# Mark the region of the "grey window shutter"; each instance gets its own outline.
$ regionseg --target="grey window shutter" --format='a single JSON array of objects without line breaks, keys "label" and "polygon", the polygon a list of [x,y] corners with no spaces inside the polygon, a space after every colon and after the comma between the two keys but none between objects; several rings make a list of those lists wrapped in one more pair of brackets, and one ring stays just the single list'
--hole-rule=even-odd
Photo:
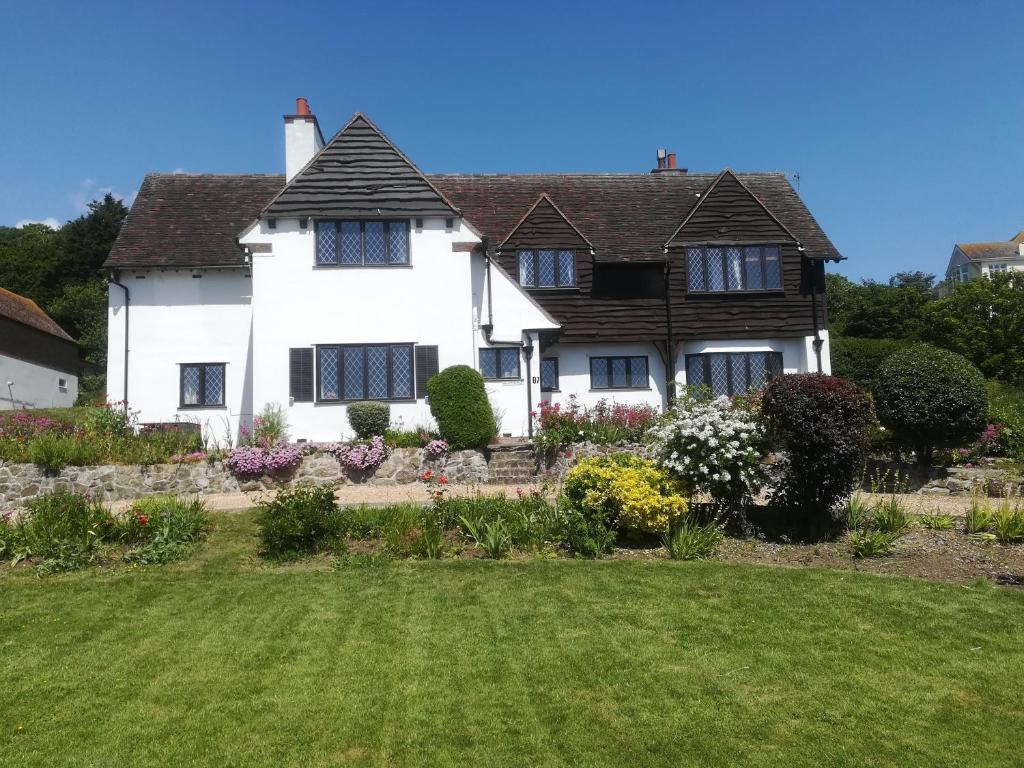
[{"label": "grey window shutter", "polygon": [[291,399],[295,402],[312,402],[314,398],[314,350],[310,347],[303,348],[293,348],[289,350],[289,392]]},{"label": "grey window shutter", "polygon": [[439,368],[438,357],[438,347],[434,345],[417,345],[415,349],[416,389],[416,399],[427,398],[427,383],[430,378],[438,373]]}]

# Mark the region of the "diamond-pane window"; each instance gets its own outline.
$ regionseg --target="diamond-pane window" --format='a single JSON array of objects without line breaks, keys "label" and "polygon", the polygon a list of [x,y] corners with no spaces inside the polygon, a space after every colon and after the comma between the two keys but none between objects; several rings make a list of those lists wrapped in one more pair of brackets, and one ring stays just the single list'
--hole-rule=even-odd
[{"label": "diamond-pane window", "polygon": [[223,406],[225,401],[225,364],[182,364],[180,372],[180,407],[214,407]]},{"label": "diamond-pane window", "polygon": [[729,390],[729,373],[728,356],[725,354],[712,354],[710,357],[710,386],[713,393],[717,396],[731,394]]},{"label": "diamond-pane window", "polygon": [[648,359],[643,356],[612,356],[608,357],[594,357],[590,359],[591,373],[591,389],[608,389],[647,388],[649,384],[648,377]]},{"label": "diamond-pane window", "polygon": [[538,287],[554,287],[556,284],[556,252],[549,250],[542,250],[538,252],[537,281]]},{"label": "diamond-pane window", "polygon": [[609,362],[608,358],[592,358],[590,362],[591,372],[591,387],[594,389],[605,389],[609,387],[609,383],[608,368]]},{"label": "diamond-pane window", "polygon": [[389,263],[394,264],[407,264],[409,261],[408,244],[408,227],[407,222],[401,221],[396,221],[388,223]]},{"label": "diamond-pane window", "polygon": [[343,370],[343,386],[344,400],[360,400],[365,399],[364,384],[364,347],[345,347],[342,354]]},{"label": "diamond-pane window", "polygon": [[364,243],[365,263],[369,265],[380,265],[386,263],[386,252],[384,228],[384,223],[380,221],[368,221],[364,223]]},{"label": "diamond-pane window", "polygon": [[319,351],[319,374],[320,400],[333,400],[340,399],[339,379],[340,363],[340,350],[336,347],[321,347]]},{"label": "diamond-pane window", "polygon": [[412,347],[404,345],[391,346],[392,372],[392,389],[391,396],[396,399],[409,398],[413,397],[413,380]]},{"label": "diamond-pane window", "polygon": [[686,385],[695,387],[704,386],[706,383],[704,379],[704,361],[703,356],[697,355],[691,355],[686,357]]},{"label": "diamond-pane window", "polygon": [[737,394],[743,394],[747,392],[749,388],[749,383],[747,377],[747,355],[734,354],[729,356],[730,380],[730,393]]},{"label": "diamond-pane window", "polygon": [[479,349],[481,375],[487,379],[519,379],[519,349],[512,347],[503,348],[483,348]]},{"label": "diamond-pane window", "polygon": [[638,388],[648,387],[647,359],[642,357],[634,357],[629,359],[630,365],[630,386]]},{"label": "diamond-pane window", "polygon": [[746,247],[744,251],[745,266],[746,286],[748,290],[760,290],[764,288],[763,273],[761,263],[761,249],[758,247]]},{"label": "diamond-pane window", "polygon": [[542,358],[540,365],[540,383],[541,391],[548,392],[559,390],[559,381],[558,358]]},{"label": "diamond-pane window", "polygon": [[497,354],[497,350],[491,349],[480,349],[480,365],[481,375],[485,378],[493,379],[497,378],[498,365]]},{"label": "diamond-pane window", "polygon": [[704,272],[704,253],[703,249],[695,248],[687,249],[687,283],[689,291],[706,291],[706,286]]},{"label": "diamond-pane window", "polygon": [[726,250],[727,276],[727,289],[731,291],[738,291],[743,289],[743,270],[744,264],[742,251],[739,248],[731,247]]},{"label": "diamond-pane window", "polygon": [[707,290],[712,291],[725,291],[724,263],[724,255],[721,248],[709,248],[705,250],[705,257],[707,261]]},{"label": "diamond-pane window", "polygon": [[388,347],[371,346],[366,348],[367,392],[367,399],[388,399]]},{"label": "diamond-pane window", "polygon": [[204,366],[205,389],[204,393],[203,403],[207,405],[221,405],[224,401],[224,367],[219,365]]},{"label": "diamond-pane window", "polygon": [[[686,361],[688,385],[709,385],[715,395],[741,395],[753,390],[760,390],[769,379],[782,373],[782,353],[758,351],[757,352],[719,353],[688,355]],[[710,381],[705,380],[705,371],[710,371]]]},{"label": "diamond-pane window", "polygon": [[765,270],[765,287],[769,289],[782,289],[782,278],[780,258],[780,252],[778,247],[767,247],[763,249],[764,253]]},{"label": "diamond-pane window", "polygon": [[315,227],[317,251],[317,264],[326,265],[334,265],[338,263],[337,242],[337,234],[335,222],[331,221],[317,221]]},{"label": "diamond-pane window", "polygon": [[201,374],[199,366],[185,366],[182,370],[182,396],[181,401],[183,405],[200,405],[200,382]]},{"label": "diamond-pane window", "polygon": [[519,352],[517,348],[503,348],[499,350],[500,370],[500,378],[515,379],[519,378]]},{"label": "diamond-pane window", "polygon": [[610,362],[611,364],[611,387],[622,388],[628,386],[627,362],[625,358],[612,358]]},{"label": "diamond-pane window", "polygon": [[340,226],[341,250],[341,263],[345,265],[356,265],[362,263],[361,242],[361,230],[360,223],[356,221],[341,221]]},{"label": "diamond-pane window", "polygon": [[572,251],[567,251],[563,250],[558,252],[558,285],[564,287],[569,287],[575,285],[574,264],[574,255]]},{"label": "diamond-pane window", "polygon": [[768,374],[766,353],[751,353],[749,356],[750,378],[748,384],[750,389],[760,390],[767,381]]},{"label": "diamond-pane window", "polygon": [[520,284],[524,286],[536,286],[536,279],[534,251],[519,251],[519,270]]}]

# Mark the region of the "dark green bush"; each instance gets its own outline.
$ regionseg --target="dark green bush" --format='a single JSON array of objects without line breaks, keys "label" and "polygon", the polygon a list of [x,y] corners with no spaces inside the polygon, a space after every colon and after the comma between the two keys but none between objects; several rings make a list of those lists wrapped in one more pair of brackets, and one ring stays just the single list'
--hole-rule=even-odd
[{"label": "dark green bush", "polygon": [[187,500],[168,495],[159,495],[140,499],[133,504],[119,522],[119,538],[130,547],[123,557],[126,561],[144,565],[168,563],[184,558],[203,537],[208,521],[207,509],[203,501],[196,499]]},{"label": "dark green bush", "polygon": [[347,405],[347,415],[349,423],[359,439],[368,439],[375,436],[382,436],[387,432],[390,425],[390,408],[387,403],[368,401],[366,402],[355,402]]},{"label": "dark green bush", "polygon": [[910,343],[902,340],[871,338],[858,338],[834,336],[830,339],[832,371],[833,375],[852,381],[868,391],[873,387],[874,381],[881,364],[890,356],[896,352],[907,347]]},{"label": "dark green bush", "polygon": [[987,425],[987,397],[984,379],[980,371],[961,355],[924,344],[918,344],[891,355],[879,369],[873,391],[879,419],[884,427],[892,431],[896,440],[915,451],[919,463],[930,463],[935,448],[956,448],[967,445],[979,436]]},{"label": "dark green bush", "polygon": [[988,398],[988,419],[990,423],[1001,425],[1000,440],[1003,454],[1019,461],[1024,461],[1024,391],[1010,385],[991,379],[987,382]]},{"label": "dark green bush", "polygon": [[431,412],[437,422],[441,434],[452,449],[483,448],[496,433],[497,429],[494,417],[481,374],[464,364],[447,368],[428,380],[428,390]]},{"label": "dark green bush", "polygon": [[835,526],[834,515],[838,506],[853,489],[863,470],[872,415],[871,401],[867,394],[853,383],[843,379],[817,374],[797,374],[777,377],[766,386],[762,402],[762,414],[770,440],[786,454],[780,466],[781,478],[772,492],[771,504],[787,512],[799,533],[817,537],[831,533]]},{"label": "dark green bush", "polygon": [[34,499],[28,503],[27,509],[19,519],[18,543],[22,550],[16,554],[39,560],[43,571],[64,571],[83,567],[100,559],[103,545],[113,540],[116,529],[115,519],[102,504],[90,500],[83,495],[69,492],[54,492]]},{"label": "dark green bush", "polygon": [[258,525],[261,555],[272,560],[293,560],[305,555],[337,550],[344,535],[344,521],[339,513],[332,486],[320,487],[303,487],[279,491],[275,498],[258,504]]}]

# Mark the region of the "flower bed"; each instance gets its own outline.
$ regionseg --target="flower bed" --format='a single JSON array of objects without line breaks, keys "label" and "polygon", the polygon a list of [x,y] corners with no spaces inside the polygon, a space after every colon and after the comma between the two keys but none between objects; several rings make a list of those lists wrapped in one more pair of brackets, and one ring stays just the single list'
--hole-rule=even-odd
[{"label": "flower bed", "polygon": [[572,443],[587,442],[606,444],[641,442],[649,428],[655,424],[660,413],[655,407],[644,405],[625,405],[602,399],[590,409],[580,405],[575,395],[570,395],[569,402],[564,408],[560,403],[540,402],[538,410],[531,413],[537,424],[536,441],[545,450],[550,452]]}]

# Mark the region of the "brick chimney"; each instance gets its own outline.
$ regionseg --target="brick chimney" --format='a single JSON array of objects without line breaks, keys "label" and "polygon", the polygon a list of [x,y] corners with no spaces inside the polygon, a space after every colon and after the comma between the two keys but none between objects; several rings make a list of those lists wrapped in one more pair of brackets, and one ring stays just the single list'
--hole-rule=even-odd
[{"label": "brick chimney", "polygon": [[687,168],[677,168],[677,157],[675,152],[670,152],[660,147],[657,151],[657,166],[650,172],[654,174],[683,174],[687,173]]},{"label": "brick chimney", "polygon": [[307,99],[301,97],[296,99],[295,114],[284,115],[285,127],[286,181],[290,181],[324,146],[324,140],[316,118],[311,112]]}]

